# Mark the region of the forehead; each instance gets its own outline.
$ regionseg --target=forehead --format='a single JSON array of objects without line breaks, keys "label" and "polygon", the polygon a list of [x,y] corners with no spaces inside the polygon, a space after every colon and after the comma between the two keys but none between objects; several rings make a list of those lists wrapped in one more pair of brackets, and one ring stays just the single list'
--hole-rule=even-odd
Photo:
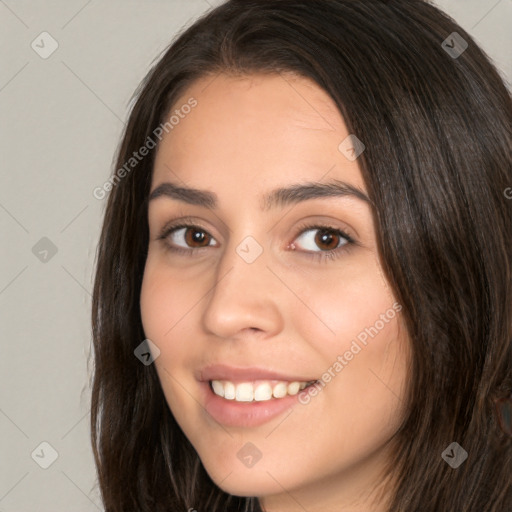
[{"label": "forehead", "polygon": [[[202,185],[211,184],[212,188],[220,188],[224,185],[233,187],[242,182],[260,186],[267,182],[278,183],[319,180],[323,177],[341,179],[365,190],[357,162],[348,160],[338,147],[349,135],[343,119],[336,105],[327,93],[311,80],[290,74],[256,75],[237,77],[221,74],[201,78],[192,84],[173,105],[169,114],[181,113],[179,121],[163,138],[158,147],[153,174],[153,186],[172,177]],[[180,109],[192,99],[198,102],[193,109]]]},{"label": "forehead", "polygon": [[334,103],[326,91],[309,78],[289,73],[255,73],[247,75],[236,76],[223,73],[201,77],[188,88],[175,103],[174,108],[185,101],[192,95],[201,99],[211,107],[215,103],[228,103],[243,114],[256,118],[259,111],[264,110],[278,110],[281,114],[285,113],[299,123],[303,121],[306,127],[317,129],[329,129],[343,121]]}]

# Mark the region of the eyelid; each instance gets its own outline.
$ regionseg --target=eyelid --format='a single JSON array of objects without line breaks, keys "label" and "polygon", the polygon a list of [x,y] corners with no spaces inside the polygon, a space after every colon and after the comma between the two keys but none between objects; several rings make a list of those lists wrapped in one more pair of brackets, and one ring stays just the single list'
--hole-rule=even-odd
[{"label": "eyelid", "polygon": [[207,232],[214,238],[211,234],[211,229],[207,227],[195,218],[190,216],[183,216],[165,223],[159,232],[160,233],[157,238],[161,238],[171,231],[176,229],[181,226],[182,227],[196,227]]},{"label": "eyelid", "polygon": [[338,219],[335,219],[324,217],[315,216],[312,220],[308,219],[304,219],[297,227],[295,233],[295,237],[296,237],[306,230],[317,229],[327,229],[338,232],[343,232],[346,237],[351,241],[355,243],[359,238],[357,231],[348,224]]},{"label": "eyelid", "polygon": [[[357,231],[348,224],[337,219],[332,220],[332,219],[325,220],[316,216],[316,220],[310,220],[304,219],[302,223],[296,229],[294,236],[294,240],[305,229],[311,229],[315,228],[319,229],[324,228],[328,228],[334,231],[342,231],[355,243],[359,238]],[[179,212],[176,218],[167,222],[166,222],[160,231],[160,234],[157,238],[166,232],[182,224],[187,226],[181,226],[184,227],[198,227],[212,235],[211,231],[212,230],[195,217],[187,215],[182,216]],[[341,226],[336,226],[335,223],[341,224]]]},{"label": "eyelid", "polygon": [[[341,228],[334,226],[332,222],[321,222],[303,221],[303,223],[296,228],[294,238],[286,245],[287,249],[293,247],[292,252],[296,252],[300,255],[323,263],[340,258],[351,251],[355,247],[360,245],[356,238],[351,235],[345,228]],[[196,222],[192,217],[187,216],[169,222],[165,225],[156,240],[163,240],[165,250],[175,254],[182,254],[192,257],[213,246],[210,245],[199,247],[185,248],[178,246],[171,245],[167,240],[171,233],[174,233],[183,229],[196,228],[205,232],[215,241],[215,238],[208,229],[202,226],[200,222]],[[314,231],[317,230],[325,230],[334,232],[347,241],[340,246],[333,249],[313,251],[309,250],[295,250],[295,242],[298,237],[309,231]]]},{"label": "eyelid", "polygon": [[309,231],[326,230],[338,233],[347,240],[347,245],[350,243],[356,244],[357,242],[356,238],[346,229],[341,227],[335,227],[332,223],[322,222],[312,222],[310,223],[306,221],[298,226],[294,235],[293,240],[294,242],[298,237],[303,235]]}]

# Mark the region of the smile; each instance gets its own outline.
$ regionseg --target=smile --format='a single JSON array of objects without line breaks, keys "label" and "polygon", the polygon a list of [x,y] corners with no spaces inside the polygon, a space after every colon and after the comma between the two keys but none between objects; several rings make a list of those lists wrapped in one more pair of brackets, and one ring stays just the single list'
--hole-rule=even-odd
[{"label": "smile", "polygon": [[286,381],[264,380],[237,383],[226,380],[210,380],[210,386],[213,392],[218,396],[228,400],[233,400],[239,402],[266,401],[273,399],[279,399],[288,395],[292,396],[317,381],[294,381],[290,382]]}]

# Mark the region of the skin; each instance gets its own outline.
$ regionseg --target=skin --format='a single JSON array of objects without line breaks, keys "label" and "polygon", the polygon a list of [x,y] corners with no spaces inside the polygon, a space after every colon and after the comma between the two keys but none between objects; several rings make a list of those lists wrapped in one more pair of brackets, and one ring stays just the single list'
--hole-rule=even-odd
[{"label": "skin", "polygon": [[[382,472],[405,412],[403,407],[410,357],[409,340],[399,312],[339,372],[331,371],[336,359],[347,351],[359,333],[376,322],[396,301],[381,268],[371,205],[353,197],[322,197],[262,212],[259,196],[273,189],[297,183],[341,180],[367,192],[357,161],[350,161],[337,147],[350,134],[333,100],[312,81],[291,75],[251,75],[240,78],[221,74],[214,79],[206,77],[194,82],[170,110],[177,108],[193,96],[199,104],[162,139],[156,155],[151,190],[168,180],[211,191],[218,195],[219,207],[214,210],[163,197],[150,200],[148,215],[150,239],[140,301],[145,334],[161,351],[154,363],[169,407],[214,482],[226,492],[241,496],[259,496],[267,512],[317,511],[384,512],[392,482],[381,483]],[[227,427],[216,423],[200,404],[199,384],[193,372],[206,364],[219,362],[239,366],[260,366],[288,374],[308,375],[320,379],[329,368],[334,376],[307,405],[297,404],[289,411],[258,427]],[[170,252],[158,237],[166,222],[191,216],[206,239],[198,242],[181,230],[167,237],[167,244],[187,249],[204,247],[193,255]],[[335,259],[317,260],[313,256],[344,245],[345,239],[331,231],[334,240],[322,243],[318,229],[298,230],[304,222],[326,224],[344,231],[358,242]],[[249,265],[235,250],[246,236],[252,236],[264,251]],[[236,454],[247,442],[253,443],[263,455],[253,467],[245,467]]]}]

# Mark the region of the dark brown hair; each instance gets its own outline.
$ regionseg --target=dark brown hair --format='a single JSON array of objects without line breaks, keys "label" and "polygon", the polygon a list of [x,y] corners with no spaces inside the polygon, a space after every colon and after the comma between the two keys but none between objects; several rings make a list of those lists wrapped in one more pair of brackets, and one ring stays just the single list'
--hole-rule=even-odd
[{"label": "dark brown hair", "polygon": [[[512,440],[503,433],[494,414],[493,400],[512,394],[512,202],[503,191],[512,186],[512,98],[498,72],[468,33],[434,6],[423,0],[231,0],[201,17],[179,35],[140,84],[118,153],[116,170],[122,167],[164,120],[177,100],[196,79],[221,73],[243,76],[252,73],[293,73],[313,80],[333,98],[349,130],[367,146],[358,160],[374,210],[379,252],[385,274],[403,310],[413,352],[406,418],[394,440],[397,446],[389,467],[396,479],[390,512],[505,512],[512,502]],[[152,512],[196,509],[200,512],[260,511],[258,499],[230,496],[218,488],[207,475],[193,447],[178,426],[166,402],[153,364],[145,367],[134,355],[134,350],[145,338],[138,304],[148,243],[147,203],[155,149],[115,183],[108,198],[97,256],[92,316],[95,367],[92,388],[91,438],[105,512]],[[466,462],[453,470],[440,455],[454,441],[469,453]],[[469,46],[460,56],[449,52],[455,45],[452,33],[457,32]]]}]

